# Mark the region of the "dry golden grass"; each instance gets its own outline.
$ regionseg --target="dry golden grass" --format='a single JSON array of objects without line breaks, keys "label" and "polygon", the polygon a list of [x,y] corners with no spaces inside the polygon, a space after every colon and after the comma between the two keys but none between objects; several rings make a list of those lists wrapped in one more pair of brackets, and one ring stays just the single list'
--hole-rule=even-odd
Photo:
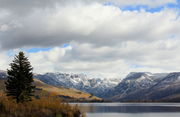
[{"label": "dry golden grass", "polygon": [[39,98],[35,98],[34,96],[33,101],[24,103],[17,104],[16,102],[8,97],[5,96],[5,91],[4,93],[5,88],[4,81],[6,80],[0,80],[0,117],[78,117],[82,116],[78,107],[76,106],[72,106],[66,103],[63,103],[59,97],[57,95],[63,94],[61,89],[66,89],[64,88],[59,88],[48,85],[38,80],[34,80],[36,81],[34,82],[37,88],[42,88],[42,90],[37,90],[35,91],[35,95],[41,97]]},{"label": "dry golden grass", "polygon": [[33,99],[33,101],[24,103],[22,104],[23,103],[18,104],[14,101],[13,100],[8,98],[2,94],[1,93],[0,102],[0,117],[83,117],[83,116],[79,110],[80,109],[76,106],[70,106],[69,104],[65,103],[63,103],[57,98],[48,97],[39,99]]},{"label": "dry golden grass", "polygon": [[5,80],[4,79],[0,79],[0,91],[4,90],[5,88],[5,83],[4,85]]},{"label": "dry golden grass", "polygon": [[56,87],[49,85],[46,84],[40,81],[41,80],[34,79],[34,82],[37,88],[42,89],[47,92],[52,93],[55,95],[67,96],[68,97],[76,99],[83,99],[81,98],[88,100],[94,100],[101,101],[102,99],[95,96],[91,96],[91,94],[80,91],[75,89],[67,88],[60,87]]},{"label": "dry golden grass", "polygon": [[[77,100],[83,99],[83,101],[102,101],[102,99],[95,96],[92,96],[88,93],[80,91],[75,89],[67,88],[60,87],[56,87],[46,84],[39,80],[35,79],[34,78],[34,83],[36,87],[37,88],[42,90],[37,90],[35,91],[35,95],[38,95],[40,97],[46,97],[50,95],[57,96],[55,97],[59,96],[63,96],[71,98]],[[4,82],[6,81],[1,79],[0,82],[0,93],[3,93],[5,89],[5,85]]]}]

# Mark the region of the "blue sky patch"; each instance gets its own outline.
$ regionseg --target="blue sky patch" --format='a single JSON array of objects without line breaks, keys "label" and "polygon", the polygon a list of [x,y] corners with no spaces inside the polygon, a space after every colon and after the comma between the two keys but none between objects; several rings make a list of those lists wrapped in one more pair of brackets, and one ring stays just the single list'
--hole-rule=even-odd
[{"label": "blue sky patch", "polygon": [[145,10],[147,12],[152,12],[150,13],[158,12],[162,11],[164,8],[168,8],[173,9],[180,10],[180,0],[177,0],[177,3],[169,3],[159,6],[155,7],[151,7],[147,5],[141,5],[143,4],[136,5],[132,5],[120,6],[112,2],[107,2],[103,4],[106,6],[112,6],[119,7],[121,10],[126,11],[138,11]]},{"label": "blue sky patch", "polygon": [[30,53],[34,53],[42,51],[48,51],[52,49],[53,48],[30,48],[32,49],[27,49],[26,52]]},{"label": "blue sky patch", "polygon": [[133,68],[144,68],[145,66],[134,64],[129,67]]},{"label": "blue sky patch", "polygon": [[[49,48],[34,48],[26,49],[25,51],[29,53],[36,53],[42,51],[49,51],[53,48],[51,47],[47,47]],[[66,48],[72,45],[68,44],[62,44],[64,45],[59,47],[64,48]]]},{"label": "blue sky patch", "polygon": [[63,47],[64,48],[71,46],[70,44],[64,44]]}]

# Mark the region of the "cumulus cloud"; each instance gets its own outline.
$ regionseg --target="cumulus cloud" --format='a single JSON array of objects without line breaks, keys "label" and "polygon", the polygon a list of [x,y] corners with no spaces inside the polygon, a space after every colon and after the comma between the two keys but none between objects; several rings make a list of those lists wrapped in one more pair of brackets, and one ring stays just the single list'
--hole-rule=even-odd
[{"label": "cumulus cloud", "polygon": [[[35,72],[39,73],[48,71],[55,72],[53,71],[74,72],[83,72],[97,74],[104,74],[104,76],[117,76],[121,74],[126,74],[131,71],[145,71],[160,72],[175,71],[179,69],[177,64],[180,58],[178,51],[180,51],[179,44],[180,32],[179,34],[180,27],[179,10],[177,9],[166,8],[158,12],[147,12],[142,9],[139,11],[125,11],[120,9],[121,6],[132,5],[147,5],[150,7],[158,7],[169,3],[176,4],[176,0],[153,0],[155,1],[147,0],[113,0],[109,1],[105,0],[66,0],[68,1],[60,0],[33,0],[29,1],[19,0],[17,3],[10,0],[0,0],[0,45],[1,51],[0,58],[4,60],[0,64],[0,69],[4,69],[12,58],[9,58],[7,54],[10,50],[15,50],[14,52],[24,49],[39,47],[44,48],[48,47],[53,48],[47,51],[42,51],[34,53],[27,53],[34,67]],[[71,44],[67,47],[61,47],[66,43]],[[113,3],[115,5],[103,5],[109,2]]]},{"label": "cumulus cloud", "polygon": [[1,70],[5,70],[10,66],[8,66],[11,59],[5,54],[7,53],[1,52],[0,55],[1,63],[0,61],[0,66]]},{"label": "cumulus cloud", "polygon": [[175,0],[33,0],[29,1],[19,0],[15,1],[9,0],[0,0],[0,7],[1,9],[5,9],[13,12],[16,13],[25,15],[25,14],[34,11],[32,10],[41,9],[52,8],[57,5],[66,5],[78,3],[83,3],[87,4],[94,3],[113,3],[120,6],[129,5],[147,5],[151,7],[159,6],[162,5],[170,3],[177,3],[177,1]]},{"label": "cumulus cloud", "polygon": [[100,46],[108,45],[110,46],[120,44],[124,41],[152,41],[160,39],[165,39],[169,38],[173,35],[179,36],[178,29],[179,31],[179,19],[176,19],[177,15],[178,15],[176,11],[168,10],[164,10],[160,12],[155,13],[151,13],[143,11],[138,12],[136,11],[123,11],[118,8],[114,6],[105,6],[101,4],[95,3],[94,4],[82,5],[69,5],[64,7],[58,6],[54,9],[38,10],[32,14],[26,17],[14,19],[9,19],[8,23],[1,23],[1,30],[6,28],[5,32],[0,36],[1,42],[1,47],[7,49],[12,48],[16,48],[26,46],[49,46],[60,45],[64,43],[69,43],[73,41],[81,43],[89,43]]}]

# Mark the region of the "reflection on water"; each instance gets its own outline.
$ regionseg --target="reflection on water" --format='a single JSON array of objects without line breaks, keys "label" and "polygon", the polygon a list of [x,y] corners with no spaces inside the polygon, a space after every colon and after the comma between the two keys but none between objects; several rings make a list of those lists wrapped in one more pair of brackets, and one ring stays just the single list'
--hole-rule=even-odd
[{"label": "reflection on water", "polygon": [[77,105],[81,106],[80,107],[82,111],[87,113],[87,117],[97,117],[101,116],[106,117],[170,117],[168,116],[175,117],[180,117],[180,104],[178,103],[82,103]]},{"label": "reflection on water", "polygon": [[87,117],[180,117],[180,113],[138,113],[134,114],[130,113],[87,113]]}]

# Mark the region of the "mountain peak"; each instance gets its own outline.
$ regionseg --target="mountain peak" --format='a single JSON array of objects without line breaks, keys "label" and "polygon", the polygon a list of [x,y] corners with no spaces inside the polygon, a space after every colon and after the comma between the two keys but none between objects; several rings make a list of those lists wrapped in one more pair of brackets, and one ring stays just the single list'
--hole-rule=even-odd
[{"label": "mountain peak", "polygon": [[87,92],[91,93],[97,96],[102,96],[100,95],[104,93],[108,90],[115,87],[120,81],[121,80],[116,79],[111,79],[105,78],[107,79],[96,78],[88,77],[87,75],[83,74],[75,74],[69,73],[71,74],[63,73],[45,73],[47,74],[38,75],[34,76],[38,79],[48,84],[56,86],[60,86],[64,87],[73,88]]},{"label": "mountain peak", "polygon": [[125,79],[136,79],[141,77],[142,76],[149,76],[154,75],[152,73],[148,72],[130,72],[126,77]]}]

